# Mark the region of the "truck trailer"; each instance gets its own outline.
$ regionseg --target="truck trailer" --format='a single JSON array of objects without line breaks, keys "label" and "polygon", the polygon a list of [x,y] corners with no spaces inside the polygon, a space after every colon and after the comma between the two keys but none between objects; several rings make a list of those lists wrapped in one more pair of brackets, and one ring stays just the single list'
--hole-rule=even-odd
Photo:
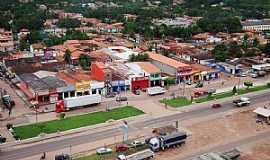
[{"label": "truck trailer", "polygon": [[165,135],[162,135],[154,137],[149,140],[149,146],[151,150],[157,152],[155,151],[164,150],[167,148],[171,148],[169,147],[180,145],[185,143],[187,136],[186,132],[181,132],[177,131],[177,132],[170,133]]},{"label": "truck trailer", "polygon": [[140,151],[133,154],[127,156],[123,155],[119,155],[117,156],[117,160],[144,160],[154,158],[154,152],[149,149],[145,149],[145,150]]},{"label": "truck trailer", "polygon": [[63,100],[61,100],[56,103],[56,107],[55,110],[57,113],[67,111],[71,109],[76,109],[74,108],[85,106],[97,104],[101,103],[101,95],[97,94],[92,94],[94,95],[88,95],[76,97],[66,98]]}]

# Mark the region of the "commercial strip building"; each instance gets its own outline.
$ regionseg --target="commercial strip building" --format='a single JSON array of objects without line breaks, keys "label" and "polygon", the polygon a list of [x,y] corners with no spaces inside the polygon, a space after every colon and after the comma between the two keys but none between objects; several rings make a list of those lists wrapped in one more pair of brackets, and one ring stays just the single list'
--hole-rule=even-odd
[{"label": "commercial strip building", "polygon": [[173,59],[163,56],[163,55],[151,52],[148,52],[149,58],[150,58],[150,62],[160,69],[162,73],[164,73],[168,75],[176,78],[176,82],[179,83],[186,81],[191,79],[192,73],[192,67],[189,65]]}]

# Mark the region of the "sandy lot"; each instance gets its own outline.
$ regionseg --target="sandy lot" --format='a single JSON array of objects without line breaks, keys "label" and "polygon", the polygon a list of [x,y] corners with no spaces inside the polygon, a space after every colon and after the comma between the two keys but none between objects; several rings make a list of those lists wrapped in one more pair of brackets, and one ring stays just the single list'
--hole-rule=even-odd
[{"label": "sandy lot", "polygon": [[[201,151],[205,149],[220,145],[225,144],[247,136],[256,135],[258,132],[270,129],[270,126],[255,123],[255,116],[252,112],[254,108],[245,109],[247,108],[242,108],[236,112],[230,113],[225,114],[219,118],[208,120],[194,124],[189,126],[184,126],[192,132],[192,136],[188,140],[184,146],[176,149],[170,149],[166,152],[161,152],[157,153],[156,159],[165,159],[169,157],[173,158],[182,158],[192,153]],[[264,149],[267,149],[267,145],[255,147],[255,155],[257,150],[262,150],[262,155]],[[269,156],[270,154],[269,147],[270,143],[269,141],[268,148]],[[260,158],[255,160],[261,160]]]}]

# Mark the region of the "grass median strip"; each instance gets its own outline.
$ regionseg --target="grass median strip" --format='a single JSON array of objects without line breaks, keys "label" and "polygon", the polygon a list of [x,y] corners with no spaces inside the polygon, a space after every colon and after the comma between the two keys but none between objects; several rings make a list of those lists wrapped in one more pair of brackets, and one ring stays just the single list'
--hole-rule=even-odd
[{"label": "grass median strip", "polygon": [[[178,97],[178,98],[162,100],[160,102],[168,105],[175,108],[186,106],[192,104],[191,100],[185,97]],[[211,95],[196,99],[193,100],[193,102],[197,103],[201,103],[217,99],[220,99],[234,96],[233,92],[231,91],[226,91],[228,92],[224,92]],[[237,91],[238,95],[241,95],[249,93],[263,90],[270,89],[270,85],[259,85],[261,86],[256,86],[248,88],[242,88]]]},{"label": "grass median strip", "polygon": [[55,120],[44,122],[33,124],[23,126],[15,127],[14,128],[14,132],[17,137],[18,135],[20,139],[25,139],[35,137],[42,133],[55,133],[59,131],[64,131],[77,128],[103,123],[111,119],[116,120],[139,115],[144,114],[142,111],[135,108],[131,106],[124,106],[126,107],[117,108],[107,112],[103,111],[85,114],[83,115],[68,117],[64,119],[59,120]]},{"label": "grass median strip", "polygon": [[192,103],[188,98],[184,97],[177,97],[179,98],[169,99],[161,100],[160,102],[168,105],[172,107],[176,107],[174,108],[190,105]]}]

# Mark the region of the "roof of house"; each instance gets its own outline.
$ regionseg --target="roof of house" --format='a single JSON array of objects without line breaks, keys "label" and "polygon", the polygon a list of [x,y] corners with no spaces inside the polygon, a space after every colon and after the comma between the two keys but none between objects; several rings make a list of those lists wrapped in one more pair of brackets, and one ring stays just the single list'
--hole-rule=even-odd
[{"label": "roof of house", "polygon": [[33,89],[36,90],[42,90],[55,89],[59,87],[63,87],[66,86],[66,83],[58,78],[53,76],[49,76],[41,78],[37,77],[35,74],[31,73],[25,73],[20,75],[19,76],[21,80],[22,80]]},{"label": "roof of house", "polygon": [[37,49],[43,49],[45,47],[40,43],[34,43],[36,44],[32,44],[32,48]]},{"label": "roof of house", "polygon": [[200,64],[191,64],[192,70],[195,70],[201,72],[205,72],[203,71],[210,72],[217,72],[217,70],[211,68]]},{"label": "roof of house", "polygon": [[260,107],[256,109],[252,112],[256,112],[254,113],[261,115],[265,117],[270,117],[270,109],[267,109],[265,108]]},{"label": "roof of house", "polygon": [[136,64],[137,64],[146,72],[151,74],[152,73],[160,73],[161,72],[159,68],[158,68],[154,65],[149,62],[136,62]]},{"label": "roof of house", "polygon": [[60,71],[62,72],[58,72],[57,75],[59,78],[63,79],[66,83],[71,84],[75,85],[73,84],[84,81],[90,81],[91,79],[90,73],[86,72],[88,73],[80,71],[79,71]]},{"label": "roof of house", "polygon": [[186,64],[181,62],[167,57],[160,54],[155,53],[151,52],[147,52],[147,53],[149,56],[149,58],[153,60],[158,61],[165,64],[175,68],[186,67],[190,67],[190,65]]}]

